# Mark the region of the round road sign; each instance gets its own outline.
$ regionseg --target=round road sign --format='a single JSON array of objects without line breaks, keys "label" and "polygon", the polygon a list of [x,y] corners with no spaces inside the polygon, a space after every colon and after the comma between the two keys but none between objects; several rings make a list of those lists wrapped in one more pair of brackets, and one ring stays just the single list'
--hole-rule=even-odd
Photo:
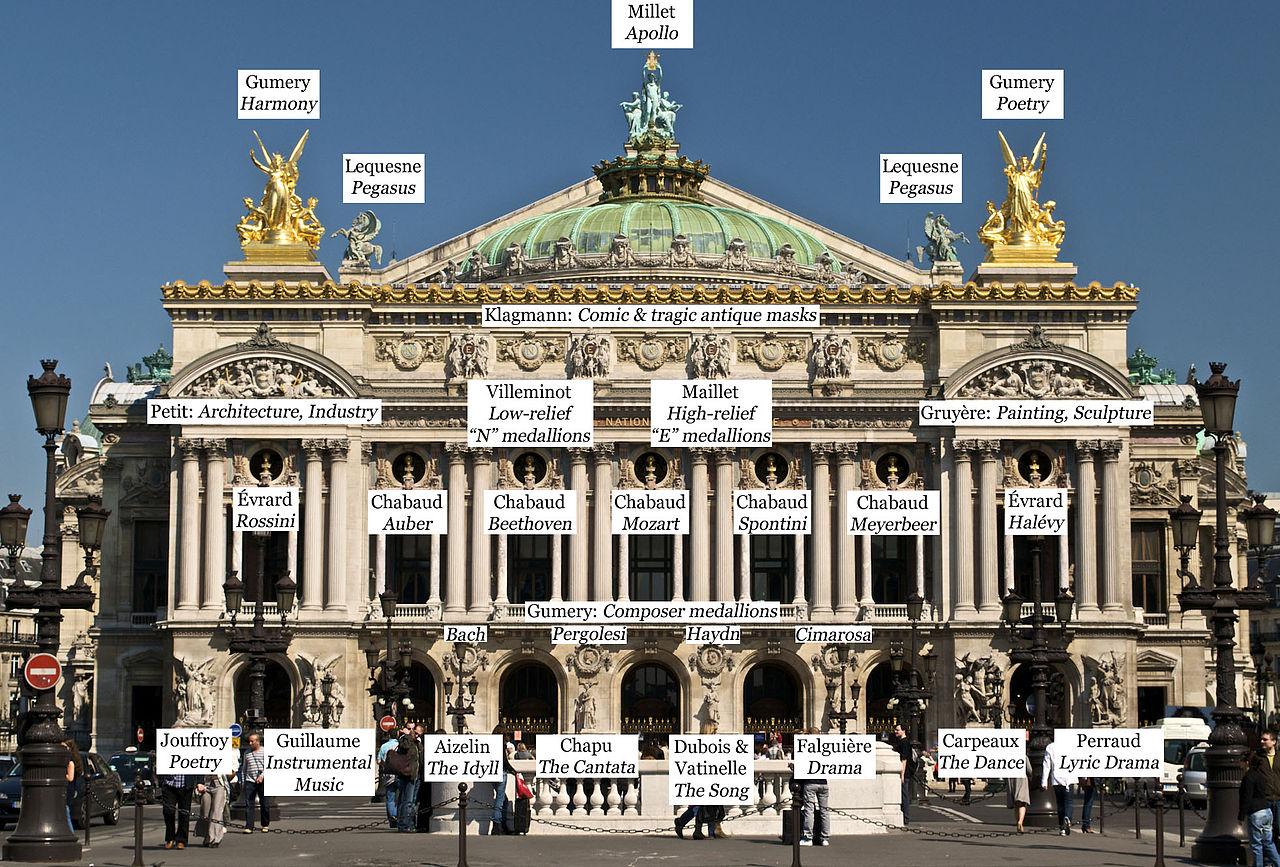
[{"label": "round road sign", "polygon": [[242,735],[242,726],[238,723],[233,723],[230,727],[230,732],[231,736],[237,738]]},{"label": "round road sign", "polygon": [[55,686],[61,676],[62,671],[60,663],[53,655],[46,653],[38,653],[29,658],[24,669],[24,678],[30,687],[37,690],[49,689]]},{"label": "round road sign", "polygon": [[396,721],[393,715],[384,715],[379,722],[380,727],[383,732],[391,732],[396,726]]}]

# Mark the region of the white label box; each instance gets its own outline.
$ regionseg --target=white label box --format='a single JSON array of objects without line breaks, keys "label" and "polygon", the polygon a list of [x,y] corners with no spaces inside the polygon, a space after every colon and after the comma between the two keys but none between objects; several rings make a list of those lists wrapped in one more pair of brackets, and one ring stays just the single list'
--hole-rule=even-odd
[{"label": "white label box", "polygon": [[343,154],[342,161],[343,204],[423,204],[425,200],[424,174],[425,154]]},{"label": "white label box", "polygon": [[742,631],[740,626],[732,625],[719,625],[694,624],[685,626],[683,643],[703,645],[702,644],[734,645],[741,644]]},{"label": "white label box", "polygon": [[[337,399],[296,397],[291,398],[238,399],[234,398],[192,399],[152,399],[147,401],[147,424],[270,426],[328,425],[347,426],[379,425],[382,420],[382,401],[378,399]],[[297,382],[290,381],[286,385],[304,392],[311,387],[308,381]],[[240,388],[241,384],[228,383],[228,388]]]},{"label": "white label box", "polygon": [[441,489],[423,490],[403,489],[369,490],[367,511],[368,533],[375,535],[445,535],[448,529],[447,491]]},{"label": "white label box", "polygon": [[876,738],[871,735],[841,735],[837,734],[803,735],[797,734],[794,739],[794,775],[797,780],[814,779],[873,779],[876,774]]},{"label": "white label box", "polygon": [[613,534],[684,534],[689,532],[689,494],[688,490],[668,489],[615,489],[611,495],[611,530]]},{"label": "white label box", "polygon": [[708,446],[743,447],[772,445],[772,381],[743,379],[727,380],[650,380],[651,445],[686,447]]},{"label": "white label box", "polygon": [[460,642],[474,644],[482,644],[488,642],[488,626],[483,624],[471,625],[451,625],[445,624],[443,628],[443,635],[442,640],[447,643]]},{"label": "white label box", "polygon": [[1068,775],[1099,778],[1133,777],[1144,778],[1161,777],[1164,749],[1164,732],[1158,728],[1118,729],[1055,729],[1053,743],[1061,749],[1061,770]]},{"label": "white label box", "polygon": [[289,531],[298,530],[299,500],[299,487],[269,486],[237,487],[232,488],[232,530],[241,532],[258,530]]},{"label": "white label box", "polygon": [[999,70],[982,70],[981,89],[981,119],[1064,119],[1064,70],[1021,70],[1003,69]]},{"label": "white label box", "polygon": [[1048,535],[1063,536],[1067,535],[1068,509],[1068,491],[1064,488],[1006,488],[1004,492],[1004,531],[1007,536],[1039,536]]},{"label": "white label box", "polygon": [[883,490],[851,491],[846,494],[849,519],[846,531],[849,535],[921,535],[940,536],[940,490]]},{"label": "white label box", "polygon": [[811,491],[802,489],[779,489],[734,490],[732,495],[733,513],[733,531],[735,535],[783,534],[801,534],[808,535],[811,531]]},{"label": "white label box", "polygon": [[659,2],[628,2],[624,0],[611,0],[611,45],[612,49],[637,48],[693,48],[693,0],[663,0]]},{"label": "white label box", "polygon": [[239,757],[230,729],[192,728],[173,728],[157,730],[156,769],[157,774],[228,774],[237,772]]},{"label": "white label box", "polygon": [[465,735],[424,735],[422,746],[424,763],[422,781],[427,782],[455,782],[462,781],[496,783],[503,782],[504,735]]},{"label": "white label box", "polygon": [[714,305],[710,304],[632,305],[595,304],[591,305],[482,305],[482,325],[487,328],[524,330],[532,326],[575,327],[633,327],[656,331],[671,329],[763,327],[774,330],[817,328],[820,324],[820,305]]},{"label": "white label box", "polygon": [[369,728],[297,729],[273,729],[267,731],[263,745],[265,793],[270,797],[327,795],[372,797],[376,786],[375,759],[377,747],[375,729]]},{"label": "white label box", "polygon": [[599,644],[604,645],[628,645],[628,627],[624,625],[553,625],[550,629],[551,644],[557,645]]},{"label": "white label box", "polygon": [[713,623],[772,623],[781,619],[781,603],[758,601],[727,601],[709,602],[661,602],[605,601],[574,602],[566,601],[530,601],[525,604],[525,623],[617,624],[621,623],[662,624]]},{"label": "white label box", "polygon": [[669,797],[672,805],[753,804],[756,796],[753,774],[753,734],[708,734],[704,735],[671,735],[669,742]]},{"label": "white label box", "polygon": [[1071,399],[1027,400],[961,400],[921,401],[918,406],[918,421],[923,426],[985,427],[990,426],[1029,427],[1115,427],[1148,426],[1154,424],[1154,404],[1149,400],[1075,400]]},{"label": "white label box", "polygon": [[239,69],[237,73],[237,119],[320,119],[320,73],[319,69],[305,70]]},{"label": "white label box", "polygon": [[639,736],[635,734],[579,734],[575,735],[548,735],[539,737],[535,775],[560,778],[567,777],[597,779],[620,778],[638,778]]},{"label": "white label box", "polygon": [[488,380],[476,379],[467,384],[468,447],[536,446],[543,447],[588,447],[594,444],[594,385],[590,379],[562,380]]},{"label": "white label box", "polygon": [[880,176],[880,204],[962,203],[963,154],[880,154],[879,170]]},{"label": "white label box", "polygon": [[860,644],[870,644],[873,639],[873,631],[871,626],[850,625],[811,626],[795,626],[795,640],[797,644],[814,643]]},{"label": "white label box", "polygon": [[489,535],[509,534],[514,535],[575,534],[577,530],[577,498],[575,492],[562,490],[531,490],[510,489],[484,491],[484,511],[485,533]]},{"label": "white label box", "polygon": [[958,779],[962,778],[985,779],[1011,778],[1028,773],[1026,729],[1001,729],[967,728],[963,729],[940,729],[938,736],[938,776],[944,779]]}]

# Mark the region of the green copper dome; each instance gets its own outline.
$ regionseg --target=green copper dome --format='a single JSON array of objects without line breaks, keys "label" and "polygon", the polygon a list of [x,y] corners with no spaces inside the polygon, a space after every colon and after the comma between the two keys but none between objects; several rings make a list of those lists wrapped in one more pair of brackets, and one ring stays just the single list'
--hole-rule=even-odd
[{"label": "green copper dome", "polygon": [[[477,249],[488,265],[502,265],[508,247],[518,243],[527,259],[541,259],[552,255],[557,240],[564,236],[574,243],[576,253],[588,255],[608,254],[615,235],[626,235],[632,250],[639,255],[666,254],[677,234],[687,237],[691,251],[701,256],[723,256],[734,238],[744,241],[749,258],[773,260],[784,245],[790,245],[797,265],[813,266],[827,249],[811,235],[773,219],[731,208],[678,200],[634,198],[621,203],[605,203],[569,209],[525,220],[484,240]],[[841,267],[833,260],[830,267],[837,272]]]}]

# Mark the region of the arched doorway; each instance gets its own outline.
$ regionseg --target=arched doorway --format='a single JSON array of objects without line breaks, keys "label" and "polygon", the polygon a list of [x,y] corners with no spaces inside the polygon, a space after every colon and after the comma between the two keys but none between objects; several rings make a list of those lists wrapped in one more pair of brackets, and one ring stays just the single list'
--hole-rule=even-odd
[{"label": "arched doorway", "polygon": [[[266,660],[264,686],[264,712],[268,728],[288,728],[292,726],[292,685],[288,674],[280,664],[272,660]],[[246,665],[238,672],[235,687],[235,708],[236,720],[242,724],[246,723],[246,714],[250,704],[250,666]]]},{"label": "arched doorway", "polygon": [[[1030,665],[1020,664],[1014,670],[1010,678],[1006,716],[1009,728],[1029,728],[1034,718],[1033,706],[1028,700],[1032,695],[1032,671]],[[1061,668],[1051,667],[1048,687],[1046,691],[1047,699],[1046,719],[1049,725],[1056,727],[1069,727],[1071,723],[1071,711],[1065,676]]]},{"label": "arched doorway", "polygon": [[742,707],[743,721],[742,732],[747,733],[780,734],[784,737],[804,731],[803,690],[797,677],[789,667],[776,663],[762,663],[754,666],[748,671],[743,684]]},{"label": "arched doorway", "polygon": [[530,661],[515,666],[507,671],[501,680],[499,700],[499,726],[506,733],[521,732],[525,737],[526,744],[532,740],[528,735],[555,733],[559,730],[559,705],[558,684],[554,674],[545,664],[535,661]]},{"label": "arched doorway", "polygon": [[428,733],[435,731],[437,727],[436,716],[436,685],[431,671],[422,663],[415,661],[411,664],[407,677],[407,684],[409,688],[408,697],[414,707],[403,712],[405,721],[421,724]]},{"label": "arched doorway", "polygon": [[666,743],[668,735],[681,732],[681,692],[679,680],[668,667],[660,663],[644,663],[633,666],[622,677],[620,701],[621,715],[621,732],[626,734],[637,733],[652,737],[660,743]]},{"label": "arched doorway", "polygon": [[866,734],[884,735],[892,732],[897,722],[897,718],[892,702],[896,685],[891,663],[886,660],[875,666],[870,673],[863,691],[863,702],[867,719]]}]

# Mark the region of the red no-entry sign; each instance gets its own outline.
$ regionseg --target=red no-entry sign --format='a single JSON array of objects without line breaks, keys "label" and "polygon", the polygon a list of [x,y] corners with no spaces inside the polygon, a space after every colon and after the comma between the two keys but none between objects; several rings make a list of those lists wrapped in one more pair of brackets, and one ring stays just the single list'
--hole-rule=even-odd
[{"label": "red no-entry sign", "polygon": [[393,715],[384,715],[379,722],[380,727],[383,732],[391,732],[396,726],[396,721]]},{"label": "red no-entry sign", "polygon": [[46,653],[38,653],[29,658],[24,669],[24,678],[30,687],[37,690],[49,689],[56,685],[61,676],[61,665],[53,655]]}]

